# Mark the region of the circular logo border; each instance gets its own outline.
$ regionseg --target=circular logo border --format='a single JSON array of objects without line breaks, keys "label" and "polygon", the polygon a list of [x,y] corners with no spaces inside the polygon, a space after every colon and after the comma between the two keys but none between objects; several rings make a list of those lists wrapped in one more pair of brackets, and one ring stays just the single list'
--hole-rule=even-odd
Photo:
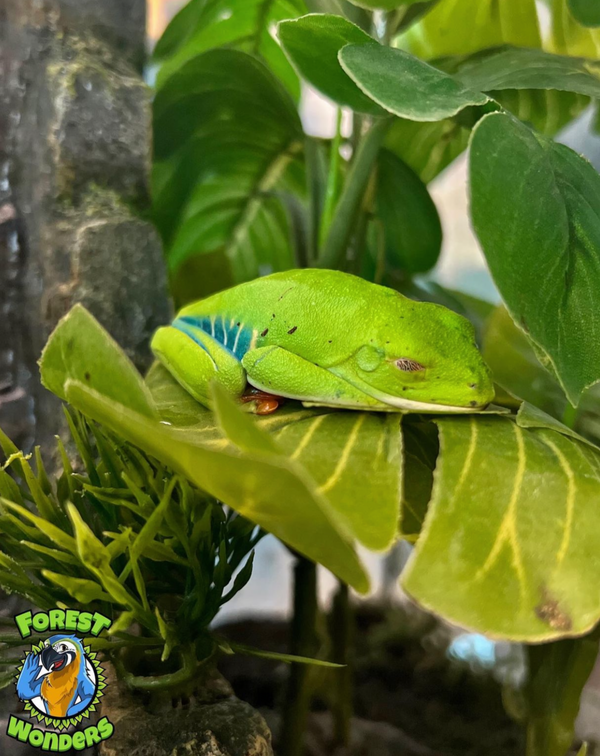
[{"label": "circular logo border", "polygon": [[[94,667],[96,678],[96,687],[95,694],[89,706],[75,717],[55,718],[42,713],[28,701],[24,702],[24,708],[31,718],[56,730],[66,730],[77,726],[85,719],[89,719],[91,713],[95,712],[100,699],[106,686],[106,679],[104,675],[104,671],[97,658],[97,654],[91,650],[91,646],[83,646],[85,657]],[[44,647],[43,639],[39,644],[33,645],[25,654],[17,670],[15,684],[19,677],[27,657],[32,653],[40,653]]]}]

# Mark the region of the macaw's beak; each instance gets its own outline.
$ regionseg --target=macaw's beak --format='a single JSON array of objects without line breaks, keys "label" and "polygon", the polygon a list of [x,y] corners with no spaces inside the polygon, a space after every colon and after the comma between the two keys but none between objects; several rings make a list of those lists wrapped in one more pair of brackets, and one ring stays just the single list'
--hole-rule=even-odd
[{"label": "macaw's beak", "polygon": [[42,664],[47,669],[51,671],[58,671],[68,665],[72,660],[72,653],[70,652],[61,653],[55,650],[51,645],[42,650],[41,655]]}]

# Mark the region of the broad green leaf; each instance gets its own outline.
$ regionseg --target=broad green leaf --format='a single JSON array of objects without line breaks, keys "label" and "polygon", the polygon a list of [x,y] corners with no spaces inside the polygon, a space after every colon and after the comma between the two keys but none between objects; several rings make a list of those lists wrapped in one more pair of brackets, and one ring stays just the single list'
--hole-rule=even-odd
[{"label": "broad green leaf", "polygon": [[430,269],[436,264],[441,250],[442,238],[442,229],[437,209],[427,189],[417,175],[399,158],[388,150],[381,150],[378,161],[375,207],[377,215],[383,225],[386,253],[386,258],[395,267],[409,274],[422,273]]},{"label": "broad green leaf", "polygon": [[[541,365],[527,337],[514,323],[504,307],[500,305],[487,321],[482,351],[486,361],[493,371],[495,381],[514,395],[525,401],[519,410],[517,421],[524,427],[540,427],[540,418],[545,418],[542,427],[552,427],[565,433],[572,432],[556,420],[564,417],[568,404],[565,394],[557,380]],[[600,386],[596,385],[583,394],[575,419],[575,430],[591,441],[600,442],[600,414],[599,409]],[[547,421],[553,419],[555,426],[548,425]]]},{"label": "broad green leaf", "polygon": [[558,378],[572,404],[577,405],[584,389],[600,380],[600,355],[593,347],[595,329],[600,329],[600,321],[596,305],[600,290],[600,279],[597,274],[600,258],[600,177],[588,162],[569,149],[533,133],[529,128],[505,114],[491,114],[477,125],[472,137],[470,167],[471,207],[472,220],[494,278],[513,320],[525,331],[544,363]]},{"label": "broad green leaf", "polygon": [[[597,630],[589,636],[536,646],[531,646],[527,649],[528,659],[528,678],[525,688],[525,695],[528,709],[527,724],[528,756],[565,756],[571,749],[575,735],[575,723],[580,707],[581,695],[597,660],[599,648],[599,635]],[[581,752],[585,756],[586,749],[584,745]]]},{"label": "broad green leaf", "polygon": [[535,0],[451,0],[441,0],[425,17],[396,39],[395,44],[424,59],[431,59],[449,55],[463,55],[503,44],[539,48],[541,43]]},{"label": "broad green leaf", "polygon": [[[193,402],[196,408],[189,404],[189,396],[162,366],[154,366],[148,379],[161,416],[174,427],[187,428],[189,437],[213,448],[224,449],[228,447],[222,431],[228,434],[229,440],[247,450],[254,448],[269,453],[282,452],[295,464],[302,467],[322,493],[352,536],[367,547],[382,550],[390,545],[397,531],[401,484],[400,468],[401,452],[401,438],[396,417],[372,413],[336,412],[325,408],[308,409],[290,401],[271,416],[246,419],[252,426],[240,429],[239,413],[226,402],[221,402],[219,416],[222,432],[212,413]],[[253,435],[254,425],[275,437],[275,446],[263,437],[267,434]],[[364,476],[364,467],[367,463],[372,474]],[[375,510],[371,505],[372,501],[379,502]]]},{"label": "broad green leaf", "polygon": [[477,91],[492,92],[510,89],[527,90],[546,89],[566,91],[594,97],[600,97],[600,63],[593,60],[552,54],[541,50],[508,47],[476,54],[459,63],[453,74],[466,86]]},{"label": "broad green leaf", "polygon": [[433,422],[421,422],[415,418],[405,418],[402,425],[404,453],[404,473],[401,515],[399,529],[403,538],[413,541],[420,533],[431,497],[435,467],[439,451],[437,428]]},{"label": "broad green leaf", "polygon": [[600,27],[600,4],[595,0],[568,0],[568,8],[575,19],[584,26],[589,27]]},{"label": "broad green leaf", "polygon": [[[321,494],[325,496],[336,514],[336,520],[342,523],[351,535],[368,548],[381,551],[391,546],[397,534],[401,491],[402,459],[400,420],[399,416],[375,413],[335,412],[312,413],[302,419],[301,412],[290,409],[289,414],[278,419],[278,424],[288,421],[278,430],[271,428],[277,442],[293,462],[301,463],[316,483]],[[268,417],[259,424],[267,430]]]},{"label": "broad green leaf", "polygon": [[306,12],[304,0],[192,0],[175,16],[159,41],[154,52],[155,59],[162,60],[163,64],[158,74],[157,84],[159,89],[168,78],[190,59],[212,48],[225,47],[257,55],[285,85],[296,99],[300,93],[299,82],[273,35],[273,29],[279,21],[299,16]]},{"label": "broad green leaf", "polygon": [[142,414],[151,417],[156,415],[151,396],[136,368],[112,338],[89,312],[82,305],[75,305],[60,322],[44,348],[40,361],[40,372],[43,385],[64,400],[63,386],[67,377],[81,382],[117,401],[123,403]]},{"label": "broad green leaf", "polygon": [[585,27],[576,21],[567,4],[567,0],[551,0],[552,18],[552,33],[549,48],[558,54],[580,56],[597,60],[600,56],[600,30]]},{"label": "broad green leaf", "polygon": [[348,44],[358,45],[373,44],[374,39],[358,27],[340,16],[324,14],[311,14],[301,18],[282,22],[279,26],[279,38],[284,49],[301,76],[314,87],[338,104],[349,107],[356,111],[378,115],[383,113],[381,108],[362,92],[356,84],[349,78],[341,67],[338,58],[339,51]]},{"label": "broad green leaf", "polygon": [[438,121],[455,115],[469,106],[482,106],[490,100],[487,95],[468,89],[460,82],[444,72],[401,50],[373,44],[369,45],[349,45],[340,50],[340,61],[343,68],[365,94],[387,110],[400,117],[415,121]]},{"label": "broad green leaf", "polygon": [[469,418],[437,418],[441,448],[432,497],[422,532],[403,578],[404,588],[422,605],[457,624],[494,636],[527,642],[539,642],[586,633],[600,619],[600,564],[589,557],[597,551],[598,513],[597,501],[600,494],[600,455],[588,446],[547,428],[525,429],[509,418],[480,416]]},{"label": "broad green leaf", "polygon": [[[410,166],[419,176],[423,182],[428,183],[460,156],[468,146],[471,129],[454,118],[450,118],[433,123],[427,123],[396,119],[388,133],[385,146]],[[590,99],[586,96],[558,90],[535,90],[507,89],[488,93],[507,110],[523,121],[527,122],[543,134],[552,136],[574,119],[588,106]]]},{"label": "broad green leaf", "polygon": [[70,402],[86,414],[116,432],[165,463],[194,483],[302,553],[323,565],[361,592],[368,590],[368,579],[350,543],[337,529],[327,501],[296,475],[282,459],[241,453],[227,448],[227,442],[220,444],[221,450],[204,445],[200,433],[192,430],[179,430],[150,420],[89,390],[81,384],[72,382],[67,385],[67,395]]},{"label": "broad green leaf", "polygon": [[567,401],[563,391],[557,381],[541,364],[537,358],[525,333],[516,326],[504,306],[498,306],[488,321],[484,335],[482,351],[485,360],[492,370],[495,381],[504,388],[520,398],[557,417],[563,416]]},{"label": "broad green leaf", "polygon": [[274,76],[256,58],[234,50],[216,49],[194,57],[168,79],[158,92],[154,104],[154,136],[153,197],[154,217],[165,242],[168,267],[178,303],[202,296],[215,289],[253,278],[260,274],[292,267],[293,253],[288,215],[277,191],[290,164],[300,153],[303,138],[300,121],[294,103]]},{"label": "broad green leaf", "polygon": [[427,184],[464,152],[468,145],[470,134],[470,130],[453,119],[447,119],[429,123],[400,119],[396,119],[387,134],[385,147],[399,157]]}]

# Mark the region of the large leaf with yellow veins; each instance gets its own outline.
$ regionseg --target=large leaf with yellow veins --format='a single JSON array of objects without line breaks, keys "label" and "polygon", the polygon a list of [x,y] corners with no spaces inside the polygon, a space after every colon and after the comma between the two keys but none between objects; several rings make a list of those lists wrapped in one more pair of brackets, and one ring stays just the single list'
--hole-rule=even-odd
[{"label": "large leaf with yellow veins", "polygon": [[600,497],[600,455],[589,445],[543,426],[561,427],[558,422],[525,413],[522,421],[503,417],[437,418],[441,449],[435,476],[433,494],[421,536],[403,578],[404,588],[422,605],[461,625],[495,636],[534,643],[589,632],[600,617],[600,561],[595,557],[598,552],[598,501]]},{"label": "large leaf with yellow veins", "polygon": [[[399,415],[391,414],[344,412],[327,409],[306,409],[292,402],[279,409],[273,416],[252,418],[260,430],[270,433],[281,453],[307,472],[320,494],[324,496],[351,537],[368,548],[382,550],[391,546],[397,536],[400,500],[402,439]],[[211,446],[232,438],[231,432],[216,420],[210,411],[197,404],[158,363],[149,373],[147,381],[163,420],[187,428],[188,434]]]},{"label": "large leaf with yellow veins", "polygon": [[[118,348],[100,327],[85,320],[75,337],[67,316],[54,333],[41,372],[52,369],[52,386],[59,385],[61,369],[65,379],[59,390],[76,407],[152,455],[359,590],[367,590],[368,580],[354,548],[358,542],[372,549],[387,548],[399,532],[418,543],[403,579],[405,589],[419,602],[446,619],[496,637],[533,642],[583,634],[600,620],[600,571],[597,503],[600,497],[600,450],[532,405],[523,404],[517,415],[480,414],[469,417],[445,416],[430,418],[399,416],[304,407],[290,401],[271,416],[258,419],[244,413],[222,390],[215,389],[213,413],[198,405],[160,365],[153,368],[145,381],[155,418],[129,407],[131,379],[121,388],[113,366],[120,364]],[[62,354],[61,341],[68,336],[71,353],[77,353],[77,338],[90,350],[103,348],[108,382],[99,363],[90,385],[52,356]]]}]

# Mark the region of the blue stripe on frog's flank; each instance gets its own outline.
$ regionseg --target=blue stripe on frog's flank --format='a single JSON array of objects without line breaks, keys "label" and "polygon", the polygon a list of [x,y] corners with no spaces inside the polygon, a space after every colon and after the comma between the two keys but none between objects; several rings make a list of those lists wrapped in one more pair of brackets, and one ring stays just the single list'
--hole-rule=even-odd
[{"label": "blue stripe on frog's flank", "polygon": [[193,329],[200,329],[220,343],[228,351],[240,361],[250,348],[253,333],[253,329],[244,325],[241,321],[227,320],[223,316],[202,317],[186,316],[178,317],[172,325],[185,333],[202,346],[198,340],[194,338]]}]

